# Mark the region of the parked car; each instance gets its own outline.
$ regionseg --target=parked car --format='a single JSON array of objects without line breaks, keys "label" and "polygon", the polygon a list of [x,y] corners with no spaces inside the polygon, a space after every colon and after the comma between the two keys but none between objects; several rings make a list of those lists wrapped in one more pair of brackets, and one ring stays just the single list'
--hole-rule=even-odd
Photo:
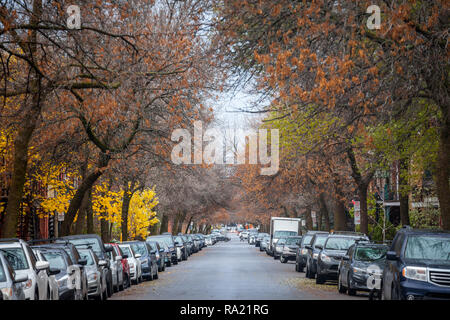
[{"label": "parked car", "polygon": [[264,236],[260,242],[259,249],[261,251],[267,251],[265,250],[269,247],[268,246],[270,239],[270,235],[265,235],[267,236]]},{"label": "parked car", "polygon": [[248,231],[242,231],[239,236],[241,241],[243,241],[247,239],[248,239],[249,233]]},{"label": "parked car", "polygon": [[165,266],[170,267],[172,264],[171,256],[171,252],[168,245],[163,241],[156,241],[160,247],[161,248],[164,250],[164,264]]},{"label": "parked car", "polygon": [[359,291],[364,291],[368,292],[373,289],[377,281],[380,283],[385,261],[388,246],[383,244],[365,243],[358,242],[351,246],[341,260],[338,269],[338,289],[339,293],[347,293],[350,295],[355,295]]},{"label": "parked car", "polygon": [[76,269],[69,255],[65,251],[64,249],[55,247],[52,248],[48,247],[33,247],[34,252],[39,261],[48,261],[50,265],[49,271],[50,275],[49,284],[51,300],[76,300],[82,298],[77,295],[76,284],[76,276],[75,278]]},{"label": "parked car", "polygon": [[80,254],[87,262],[85,267],[88,279],[88,296],[95,299],[102,300],[108,299],[107,290],[108,285],[106,280],[108,272],[107,265],[107,260],[99,259],[93,250],[85,248],[86,249],[79,249]]},{"label": "parked car", "polygon": [[29,241],[29,243],[46,243],[44,244],[34,245],[33,248],[58,248],[62,249],[69,255],[71,260],[73,264],[72,266],[75,270],[75,274],[76,300],[88,300],[88,284],[86,272],[84,269],[85,263],[86,265],[86,260],[81,258],[77,249],[75,245],[67,241],[63,240],[58,240],[50,239],[44,240],[40,239],[40,240]]},{"label": "parked car", "polygon": [[319,253],[329,234],[328,232],[323,232],[314,234],[312,239],[309,245],[304,245],[307,250],[306,257],[306,266],[305,275],[307,278],[314,279],[316,274],[317,266],[317,260]]},{"label": "parked car", "polygon": [[151,239],[152,240],[157,241],[161,241],[165,242],[168,246],[171,254],[171,263],[176,264],[178,264],[178,260],[181,259],[181,250],[177,250],[176,246],[175,245],[174,237],[169,233],[164,233],[160,235],[147,237],[147,240]]},{"label": "parked car", "polygon": [[28,276],[25,274],[17,275],[1,251],[0,252],[0,300],[25,300],[25,296],[22,284],[28,280]]},{"label": "parked car", "polygon": [[156,250],[152,249],[147,242],[139,241],[127,241],[122,244],[130,244],[132,249],[135,253],[140,255],[138,259],[140,260],[141,264],[141,270],[142,278],[147,280],[151,280],[158,279],[158,267],[156,254]]},{"label": "parked car", "polygon": [[399,230],[396,234],[389,250],[386,255],[385,267],[383,273],[381,294],[383,299],[393,300],[440,299],[450,299],[450,231],[412,229],[406,227]]},{"label": "parked car", "polygon": [[127,257],[128,262],[130,271],[130,280],[132,284],[137,284],[141,282],[142,282],[142,277],[141,262],[139,258],[141,255],[133,251],[130,244],[126,244],[122,243],[118,245],[122,251]]},{"label": "parked car", "polygon": [[174,236],[175,243],[176,247],[180,249],[181,253],[181,260],[178,261],[184,260],[187,260],[188,254],[187,249],[188,251],[187,244],[184,239],[180,236]]},{"label": "parked car", "polygon": [[80,235],[73,235],[67,236],[60,238],[74,244],[78,248],[91,248],[98,258],[99,260],[103,260],[107,261],[105,268],[107,272],[106,273],[107,293],[108,297],[112,297],[113,291],[112,272],[110,267],[109,260],[107,257],[107,252],[113,250],[110,245],[105,245],[99,235],[93,234],[82,234]]},{"label": "parked car", "polygon": [[183,240],[187,249],[187,256],[189,256],[198,251],[198,249],[192,235],[186,235],[179,233],[178,236],[180,236]]},{"label": "parked car", "polygon": [[211,246],[215,243],[213,243],[213,239],[211,235],[207,235],[206,237],[205,235],[205,245],[207,246]]},{"label": "parked car", "polygon": [[346,232],[337,232],[329,235],[321,249],[319,246],[320,252],[317,258],[316,283],[321,285],[330,279],[338,279],[338,269],[341,258],[346,254],[350,246],[351,246],[358,241],[364,241],[369,242],[369,238],[365,235],[360,233]]},{"label": "parked car", "polygon": [[107,257],[108,257],[112,275],[113,291],[115,292],[122,291],[124,288],[124,281],[122,260],[122,256],[117,254],[116,249],[115,251],[113,247],[113,250],[107,252]]},{"label": "parked car", "polygon": [[257,232],[251,232],[250,234],[249,232],[248,238],[248,242],[249,244],[253,244],[253,246],[256,242],[256,238],[258,234]]},{"label": "parked car", "polygon": [[275,242],[273,246],[273,250],[272,254],[274,259],[279,259],[282,253],[285,242],[286,244],[287,237],[285,238],[278,238],[276,244]]},{"label": "parked car", "polygon": [[294,261],[296,258],[296,253],[299,246],[301,242],[302,238],[301,236],[290,236],[292,237],[287,237],[282,250],[280,257],[280,262],[282,263],[286,263],[289,261]]},{"label": "parked car", "polygon": [[165,253],[164,248],[160,246],[158,242],[154,241],[147,241],[147,242],[150,246],[153,252],[154,250],[155,252],[155,253],[157,261],[158,271],[161,272],[165,271]]},{"label": "parked car", "polygon": [[314,234],[319,233],[329,234],[327,232],[319,231],[307,231],[305,235],[302,236],[302,239],[300,244],[297,249],[295,261],[296,261],[295,268],[296,272],[303,272],[306,265],[308,249],[305,248],[306,245],[310,245],[313,238]]},{"label": "parked car", "polygon": [[131,286],[130,272],[130,268],[128,262],[128,255],[124,254],[122,250],[117,243],[111,243],[110,245],[112,246],[116,253],[116,255],[118,255],[122,257],[121,261],[122,265],[122,269],[123,275],[122,274],[123,280],[123,288],[118,289],[122,290]]},{"label": "parked car", "polygon": [[268,233],[258,233],[258,234],[255,240],[255,247],[260,247],[261,243],[261,241],[262,241],[264,237],[268,236],[270,237]]},{"label": "parked car", "polygon": [[24,284],[24,289],[25,299],[30,300],[46,300],[50,299],[49,280],[48,274],[49,264],[47,261],[38,261],[29,245],[24,240],[13,238],[15,239],[0,239],[0,250],[8,261],[10,265],[13,269],[17,276],[21,279],[27,275],[28,279]]}]

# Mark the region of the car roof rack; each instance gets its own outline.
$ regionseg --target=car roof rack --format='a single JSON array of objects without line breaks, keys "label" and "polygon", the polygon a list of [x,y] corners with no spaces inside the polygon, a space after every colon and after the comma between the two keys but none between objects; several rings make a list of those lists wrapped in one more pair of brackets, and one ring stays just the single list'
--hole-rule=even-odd
[{"label": "car roof rack", "polygon": [[15,238],[2,238],[4,239],[0,239],[0,242],[19,242],[23,239]]},{"label": "car roof rack", "polygon": [[346,231],[334,231],[330,234],[333,235],[349,235],[364,236],[368,236],[365,234],[360,232]]}]

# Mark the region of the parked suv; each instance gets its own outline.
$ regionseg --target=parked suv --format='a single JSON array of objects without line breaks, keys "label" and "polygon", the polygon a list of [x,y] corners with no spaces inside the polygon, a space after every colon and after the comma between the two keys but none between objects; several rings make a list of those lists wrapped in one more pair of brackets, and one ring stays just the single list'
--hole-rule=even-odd
[{"label": "parked suv", "polygon": [[372,291],[380,282],[385,263],[386,253],[388,250],[388,246],[384,244],[365,243],[357,242],[349,248],[346,254],[341,259],[338,269],[338,289],[339,293],[347,293],[350,295],[355,295],[357,291]]},{"label": "parked suv", "polygon": [[282,263],[286,263],[289,261],[295,260],[296,258],[296,253],[299,246],[301,242],[302,238],[301,236],[292,236],[287,238],[286,237],[286,242],[284,244],[281,255],[280,256],[280,262]]},{"label": "parked suv", "polygon": [[304,246],[308,246],[310,245],[314,235],[318,233],[328,234],[327,232],[317,231],[309,231],[302,237],[302,241],[297,249],[296,256],[296,261],[295,270],[299,272],[303,272],[306,265],[307,259],[308,249]]},{"label": "parked suv", "polygon": [[304,245],[307,250],[306,259],[306,273],[305,275],[307,278],[314,279],[316,274],[317,266],[317,258],[329,234],[328,232],[321,232],[314,235],[309,245]]},{"label": "parked suv", "polygon": [[17,275],[7,260],[0,250],[0,300],[24,300],[25,296],[22,283],[28,280],[27,274]]},{"label": "parked suv", "polygon": [[321,284],[330,279],[337,279],[338,275],[338,267],[341,259],[347,252],[350,246],[351,246],[357,241],[369,241],[369,238],[365,235],[360,233],[346,232],[337,232],[329,235],[324,244],[320,251],[317,258],[316,283]]},{"label": "parked suv", "polygon": [[127,241],[122,244],[129,244],[131,247],[133,252],[140,255],[139,259],[141,263],[141,267],[142,277],[148,280],[158,279],[158,264],[156,254],[156,250],[150,247],[150,246],[147,242],[139,241]]},{"label": "parked suv", "polygon": [[181,260],[187,260],[188,255],[188,251],[187,244],[181,236],[174,236],[174,239],[176,247],[180,249],[181,253]]},{"label": "parked suv", "polygon": [[398,231],[386,256],[386,262],[382,279],[382,298],[392,300],[405,299],[409,300],[422,299],[450,299],[450,231],[412,229],[408,227],[404,227]]},{"label": "parked suv", "polygon": [[178,259],[181,259],[181,249],[178,255],[177,250],[175,244],[174,237],[169,233],[164,233],[160,235],[147,237],[146,241],[147,240],[158,241],[163,241],[167,244],[170,251],[170,255],[171,263],[176,264],[174,265],[178,264]]},{"label": "parked suv", "polygon": [[30,300],[46,300],[50,298],[48,270],[50,265],[48,261],[38,261],[29,245],[21,239],[14,238],[12,239],[0,239],[0,250],[13,269],[17,277],[21,278],[27,276],[28,280],[23,284],[24,288],[25,299]]},{"label": "parked suv", "polygon": [[91,248],[93,252],[97,255],[98,259],[108,261],[105,267],[106,271],[107,296],[111,297],[113,293],[113,286],[112,273],[109,261],[107,254],[108,251],[112,251],[114,249],[109,245],[105,245],[99,235],[93,234],[82,234],[80,235],[75,235],[67,236],[60,238],[74,244],[78,248]]}]

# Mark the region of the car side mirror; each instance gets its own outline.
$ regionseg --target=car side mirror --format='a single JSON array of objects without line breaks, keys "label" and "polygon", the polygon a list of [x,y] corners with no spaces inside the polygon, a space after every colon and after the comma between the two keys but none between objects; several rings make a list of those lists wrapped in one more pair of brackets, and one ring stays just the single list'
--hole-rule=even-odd
[{"label": "car side mirror", "polygon": [[309,245],[305,245],[304,248],[311,250],[312,250],[312,247]]},{"label": "car side mirror", "polygon": [[158,251],[162,252],[166,251],[162,248]]},{"label": "car side mirror", "polygon": [[316,245],[315,247],[318,249],[322,250],[323,248],[323,246],[321,245]]},{"label": "car side mirror", "polygon": [[151,250],[150,253],[152,254],[156,254],[157,250]]},{"label": "car side mirror", "polygon": [[342,258],[342,260],[348,261],[349,260],[349,256],[348,255],[344,255]]},{"label": "car side mirror", "polygon": [[84,266],[87,264],[87,259],[82,259],[84,258],[78,260],[78,264]]},{"label": "car side mirror", "polygon": [[108,252],[112,252],[113,251],[113,247],[109,244],[105,244],[104,247],[105,247],[105,251]]},{"label": "car side mirror", "polygon": [[117,261],[121,261],[122,260],[122,256],[116,256],[115,260]]},{"label": "car side mirror", "polygon": [[175,245],[178,246],[181,244],[177,241],[176,243],[175,241]]},{"label": "car side mirror", "polygon": [[35,266],[37,267],[35,268],[39,271],[43,270],[48,269],[50,265],[48,261],[37,261]]},{"label": "car side mirror", "polygon": [[104,266],[102,267],[107,266],[107,261],[105,260],[99,260],[98,264],[100,265],[98,266]]},{"label": "car side mirror", "polygon": [[[60,273],[60,269],[52,268],[49,269],[49,274],[52,275],[56,275]],[[76,269],[72,270],[75,271],[75,270]]]},{"label": "car side mirror", "polygon": [[135,258],[139,258],[143,255],[140,254],[137,254],[136,253]]},{"label": "car side mirror", "polygon": [[127,259],[128,257],[127,253],[126,255],[125,253],[122,257],[123,259]]},{"label": "car side mirror", "polygon": [[27,274],[24,274],[20,275],[16,275],[14,278],[13,282],[15,283],[19,283],[24,282],[28,280],[28,276]]},{"label": "car side mirror", "polygon": [[395,251],[388,251],[386,254],[386,259],[391,261],[395,261],[398,260],[398,257]]}]

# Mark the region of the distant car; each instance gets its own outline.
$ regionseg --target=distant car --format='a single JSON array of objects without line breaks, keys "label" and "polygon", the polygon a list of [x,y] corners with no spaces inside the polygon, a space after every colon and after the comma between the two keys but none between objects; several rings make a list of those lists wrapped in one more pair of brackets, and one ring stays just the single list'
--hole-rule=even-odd
[{"label": "distant car", "polygon": [[126,244],[122,243],[118,245],[122,251],[127,257],[128,262],[130,271],[130,282],[133,284],[137,284],[141,282],[142,282],[142,274],[140,257],[141,255],[133,251],[130,244]]},{"label": "distant car", "polygon": [[105,300],[108,298],[107,291],[107,271],[106,267],[107,265],[107,261],[103,259],[99,259],[95,253],[92,249],[79,249],[79,252],[83,259],[86,259],[86,271],[88,279],[88,297],[100,300]]},{"label": "distant car", "polygon": [[34,247],[33,250],[40,261],[48,261],[50,265],[49,271],[51,280],[53,276],[56,288],[54,288],[50,285],[52,300],[76,300],[82,298],[77,295],[75,273],[76,273],[76,269],[70,257],[63,248],[59,247],[48,248],[42,247]]},{"label": "distant car", "polygon": [[348,232],[340,232],[338,233],[331,233],[328,237],[321,249],[317,259],[316,282],[318,284],[322,284],[331,279],[337,280],[338,276],[338,268],[342,257],[346,254],[349,247],[358,241],[362,241],[369,242],[369,238],[364,234]]},{"label": "distant car", "polygon": [[0,250],[0,300],[25,300],[25,296],[22,284],[28,280],[27,274],[17,275],[13,269],[9,264],[8,260],[4,256]]},{"label": "distant car", "polygon": [[205,244],[208,246],[212,246],[213,244],[213,240],[211,235],[207,235],[206,237],[205,235]]},{"label": "distant car", "polygon": [[180,233],[180,234],[177,235],[180,236],[183,240],[187,249],[187,255],[189,256],[198,251],[198,248],[194,239],[192,235],[185,235]]},{"label": "distant car", "polygon": [[170,256],[172,265],[173,264],[178,264],[178,259],[181,259],[181,250],[177,250],[176,246],[175,245],[174,237],[169,233],[162,233],[164,234],[153,236],[147,237],[146,241],[147,240],[151,240],[160,242],[162,241],[166,243],[170,251]]},{"label": "distant car", "polygon": [[386,255],[385,267],[383,272],[381,293],[382,299],[391,300],[404,300],[439,299],[450,299],[450,231],[412,229],[408,227],[404,227],[397,232],[389,250]]},{"label": "distant car", "polygon": [[296,253],[299,246],[301,242],[302,238],[301,236],[290,236],[292,237],[287,237],[282,250],[280,257],[280,262],[282,263],[286,263],[289,261],[294,261],[296,258]]},{"label": "distant car", "polygon": [[307,249],[306,258],[306,266],[305,274],[306,278],[313,279],[315,278],[317,267],[317,259],[320,252],[329,234],[326,232],[314,234],[312,239],[309,245],[305,245],[304,249]]},{"label": "distant car", "polygon": [[239,236],[241,241],[243,241],[247,239],[248,239],[249,233],[248,231],[244,231],[242,232],[241,232]]},{"label": "distant car", "polygon": [[123,287],[118,289],[121,290],[130,287],[131,283],[130,276],[130,268],[128,262],[128,256],[122,251],[117,243],[111,243],[110,245],[112,246],[115,251],[117,255],[122,257],[121,261],[122,265],[122,270],[123,274],[122,279],[123,277]]},{"label": "distant car", "polygon": [[303,272],[306,265],[307,259],[308,249],[304,247],[308,245],[310,245],[313,238],[314,234],[319,233],[329,234],[327,233],[329,232],[317,231],[307,231],[307,233],[302,237],[302,241],[297,249],[296,255],[296,259],[295,270],[298,272]]},{"label": "distant car", "polygon": [[158,261],[157,254],[159,258],[159,252],[151,247],[150,247],[149,243],[141,241],[127,241],[122,244],[130,244],[132,249],[135,253],[141,255],[137,258],[141,261],[141,270],[142,278],[146,279],[151,281],[159,278],[158,271]]},{"label": "distant car", "polygon": [[277,242],[275,244],[274,242],[273,257],[276,261],[277,258],[278,260],[281,255],[283,250],[284,245],[286,242],[287,238],[283,237],[284,238],[279,238]]},{"label": "distant car", "polygon": [[0,251],[8,261],[10,265],[13,269],[17,277],[21,278],[27,276],[28,280],[24,282],[24,289],[25,299],[30,300],[50,300],[49,280],[48,271],[50,264],[46,261],[38,261],[30,246],[23,240],[13,238],[15,239],[0,239]]},{"label": "distant car", "polygon": [[264,237],[268,236],[270,237],[268,233],[258,233],[258,234],[255,240],[255,247],[260,247],[261,243],[261,241],[262,241]]},{"label": "distant car", "polygon": [[267,234],[267,235],[262,238],[260,242],[259,249],[261,251],[266,251],[267,248],[270,240],[270,235]]},{"label": "distant car", "polygon": [[[380,284],[386,257],[386,253],[388,250],[388,246],[383,244],[363,243],[356,243],[350,247],[345,255],[341,259],[338,269],[338,289],[339,293],[347,293],[350,295],[355,295],[357,291],[364,291],[368,292],[373,289],[377,280]],[[370,281],[370,286],[367,285]]]}]

